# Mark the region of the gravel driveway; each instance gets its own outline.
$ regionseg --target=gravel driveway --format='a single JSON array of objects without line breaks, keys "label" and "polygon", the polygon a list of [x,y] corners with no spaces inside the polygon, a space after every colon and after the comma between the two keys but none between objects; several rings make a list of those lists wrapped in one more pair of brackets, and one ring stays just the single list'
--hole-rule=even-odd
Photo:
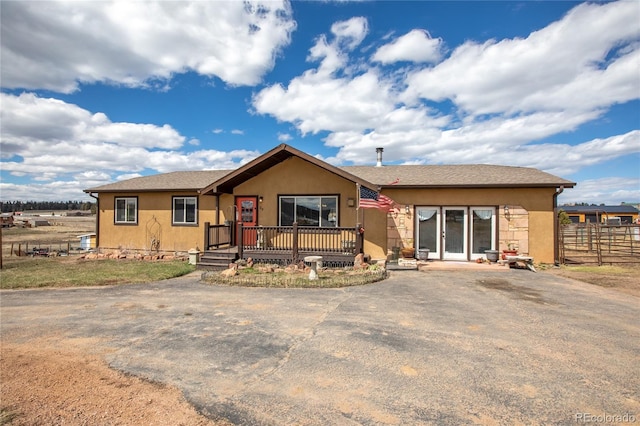
[{"label": "gravel driveway", "polygon": [[451,271],[397,271],[387,280],[367,286],[338,289],[280,289],[224,287],[202,284],[195,275],[151,284],[98,288],[9,291],[0,292],[2,340],[24,341],[56,331],[66,338],[99,338],[112,368],[178,387],[198,410],[212,419],[225,418],[236,424],[341,424],[572,424],[597,420],[640,420],[640,298],[543,273],[513,270],[507,272]]}]

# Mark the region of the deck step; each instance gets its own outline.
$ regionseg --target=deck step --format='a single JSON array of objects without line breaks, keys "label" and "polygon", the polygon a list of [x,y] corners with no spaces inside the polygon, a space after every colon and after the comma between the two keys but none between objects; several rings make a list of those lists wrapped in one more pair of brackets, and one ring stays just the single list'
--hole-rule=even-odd
[{"label": "deck step", "polygon": [[216,270],[223,270],[228,268],[230,263],[232,263],[238,258],[237,253],[225,251],[205,251],[201,257],[197,265],[197,269]]}]

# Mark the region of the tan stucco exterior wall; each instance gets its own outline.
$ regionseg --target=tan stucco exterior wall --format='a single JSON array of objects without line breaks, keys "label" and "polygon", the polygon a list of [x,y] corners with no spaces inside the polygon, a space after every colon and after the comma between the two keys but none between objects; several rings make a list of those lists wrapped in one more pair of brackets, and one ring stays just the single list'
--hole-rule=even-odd
[{"label": "tan stucco exterior wall", "polygon": [[[138,201],[138,219],[137,224],[115,224],[115,217],[114,206],[116,197],[130,197],[134,195],[125,193],[119,194],[104,193],[99,196],[100,219],[99,224],[99,244],[101,249],[106,250],[120,249],[121,250],[150,251],[152,247],[152,238],[160,239],[159,252],[185,252],[192,248],[204,248],[204,231],[203,224],[207,221],[215,224],[215,196],[199,196],[194,192],[175,192],[169,193],[155,192],[136,194]],[[198,196],[198,225],[172,225],[172,200],[173,196]]]},{"label": "tan stucco exterior wall", "polygon": [[[498,250],[506,249],[509,243],[518,247],[520,253],[534,257],[536,263],[554,263],[554,213],[553,202],[554,188],[488,188],[466,189],[393,189],[385,189],[383,193],[393,199],[401,207],[398,216],[404,216],[404,206],[409,205],[411,217],[393,220],[400,225],[395,229],[380,212],[365,213],[365,228],[372,228],[368,224],[369,218],[375,214],[384,218],[376,217],[372,219],[376,228],[382,226],[388,227],[388,234],[390,238],[401,236],[402,240],[407,235],[413,238],[413,214],[415,206],[495,206],[498,210]],[[391,247],[389,243],[377,241],[369,252],[374,257],[386,258]],[[504,205],[509,206],[510,216],[508,220],[504,217]]]},{"label": "tan stucco exterior wall", "polygon": [[296,157],[292,157],[269,169],[258,176],[248,180],[235,188],[234,193],[221,196],[221,208],[226,218],[231,215],[233,205],[236,196],[260,196],[264,200],[259,204],[258,219],[258,224],[265,226],[278,226],[278,197],[285,195],[321,195],[338,196],[338,227],[353,227],[356,223],[356,208],[348,206],[348,199],[357,197],[356,187],[354,183]]}]

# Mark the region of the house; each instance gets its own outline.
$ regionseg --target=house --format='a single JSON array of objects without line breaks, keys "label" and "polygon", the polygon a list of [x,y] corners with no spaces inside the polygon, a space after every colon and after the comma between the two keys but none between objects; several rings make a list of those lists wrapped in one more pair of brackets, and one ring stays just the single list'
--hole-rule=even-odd
[{"label": "house", "polygon": [[585,206],[576,205],[570,206],[562,206],[558,209],[565,211],[573,223],[591,223],[616,224],[633,224],[638,222],[640,212],[635,206],[623,204],[622,205],[610,206],[601,205],[597,206],[593,205]]},{"label": "house", "polygon": [[[373,259],[388,259],[397,254],[402,247],[414,247],[419,252],[428,252],[429,259],[452,260],[472,260],[484,257],[485,251],[514,248],[541,263],[552,263],[557,259],[555,206],[558,194],[575,183],[532,168],[485,165],[382,165],[382,149],[378,149],[378,163],[374,166],[333,166],[284,143],[237,169],[168,173],[131,179],[84,190],[98,200],[97,245],[100,249],[183,252],[195,247],[207,252],[226,252],[259,259],[292,258],[291,253],[322,254],[336,261],[352,258],[355,253],[363,252]],[[392,210],[360,207],[361,195],[368,201],[390,199],[395,203]]]}]

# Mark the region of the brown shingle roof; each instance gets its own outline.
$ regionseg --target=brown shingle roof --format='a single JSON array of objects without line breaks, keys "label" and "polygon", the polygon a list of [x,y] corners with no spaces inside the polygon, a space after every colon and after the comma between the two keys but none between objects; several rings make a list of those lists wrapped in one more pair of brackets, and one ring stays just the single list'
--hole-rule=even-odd
[{"label": "brown shingle roof", "polygon": [[283,144],[237,170],[186,171],[174,172],[135,178],[88,189],[84,192],[124,192],[188,190],[195,191],[208,190],[231,191],[234,186],[274,165],[288,156],[295,155],[363,185],[370,183],[382,187],[393,185],[397,187],[555,187],[559,186],[574,187],[575,183],[533,168],[490,165],[391,165],[379,167],[371,166],[353,166],[335,167],[295,149]]},{"label": "brown shingle roof", "polygon": [[209,171],[180,171],[141,177],[134,178],[100,186],[84,190],[84,192],[126,192],[149,191],[178,190],[199,190],[205,187],[224,176],[233,170],[211,170]]},{"label": "brown shingle roof", "polygon": [[383,187],[388,186],[395,182],[394,186],[399,187],[407,186],[434,187],[486,187],[490,186],[511,187],[553,187],[557,186],[574,187],[575,183],[533,168],[491,165],[390,165],[381,167],[369,166],[346,166],[340,168],[363,179]]}]

